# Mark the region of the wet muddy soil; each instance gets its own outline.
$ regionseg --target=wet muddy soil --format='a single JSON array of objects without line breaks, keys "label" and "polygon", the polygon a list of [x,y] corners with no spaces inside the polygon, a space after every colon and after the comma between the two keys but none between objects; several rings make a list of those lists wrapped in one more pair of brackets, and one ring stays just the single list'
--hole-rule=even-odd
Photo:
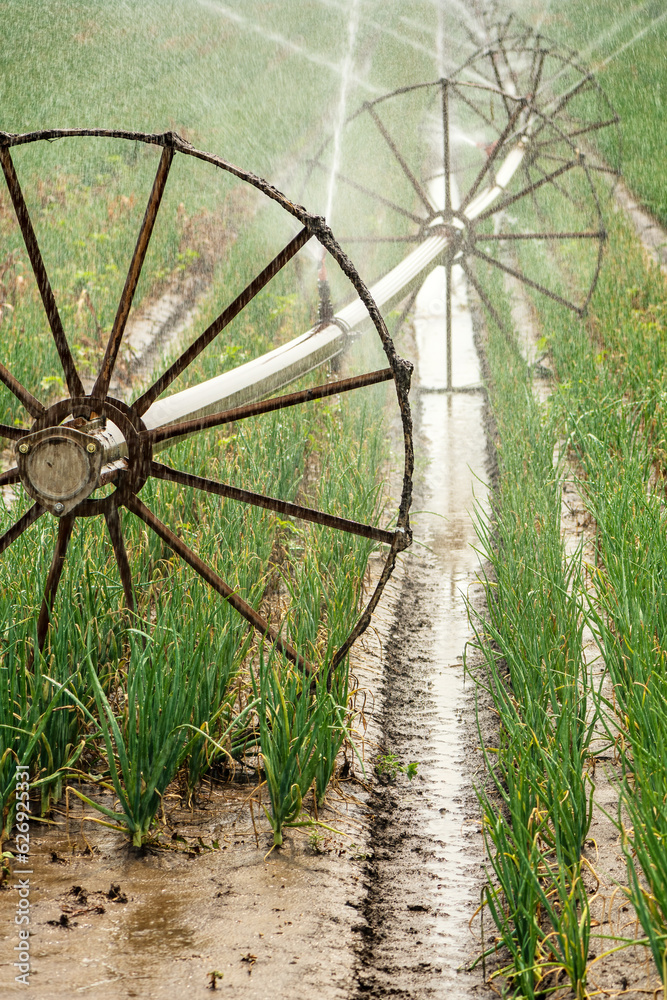
[{"label": "wet muddy soil", "polygon": [[[483,395],[422,392],[416,404],[419,459],[414,548],[406,553],[368,633],[355,649],[352,666],[365,696],[365,732],[361,731],[365,768],[337,783],[320,818],[340,833],[291,831],[282,849],[269,852],[272,838],[252,780],[207,788],[190,811],[175,791],[165,801],[161,847],[140,852],[129,848],[124,837],[99,825],[74,795],[54,813],[52,826],[32,823],[30,884],[31,942],[30,986],[15,982],[17,871],[0,894],[0,976],[3,996],[23,995],[33,1000],[88,994],[102,998],[204,996],[212,987],[229,997],[282,997],[306,988],[325,998],[364,996],[464,997],[486,993],[479,971],[465,971],[481,948],[474,918],[483,879],[482,839],[472,783],[481,761],[474,719],[472,686],[464,684],[463,654],[470,635],[465,599],[478,600],[472,523],[473,491],[483,500],[487,465]],[[417,776],[372,770],[377,755],[395,754],[401,767],[416,761]]]}]

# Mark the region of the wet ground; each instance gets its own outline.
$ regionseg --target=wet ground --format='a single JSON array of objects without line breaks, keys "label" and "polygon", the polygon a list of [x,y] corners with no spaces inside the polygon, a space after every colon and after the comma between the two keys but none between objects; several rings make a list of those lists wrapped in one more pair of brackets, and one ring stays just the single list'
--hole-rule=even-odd
[{"label": "wet ground", "polygon": [[[98,997],[174,997],[185,989],[194,996],[210,990],[214,972],[217,989],[230,997],[286,996],[305,985],[322,997],[383,996],[469,996],[481,986],[481,974],[465,971],[481,947],[473,921],[483,879],[482,843],[471,780],[482,762],[476,744],[471,686],[465,687],[462,656],[470,634],[465,598],[476,599],[474,533],[470,515],[476,498],[484,499],[487,464],[483,393],[420,391],[417,383],[415,405],[419,460],[416,481],[415,546],[405,555],[371,629],[354,655],[353,668],[366,692],[365,776],[338,784],[323,818],[342,833],[315,839],[295,830],[282,850],[267,854],[272,840],[255,795],[252,814],[248,800],[254,785],[216,788],[189,812],[176,796],[165,807],[165,837],[173,850],[136,852],[120,836],[98,825],[75,797],[55,814],[56,828],[33,824],[31,891],[31,985],[14,983],[12,960],[17,893],[10,884],[0,895],[2,996],[67,997],[85,992]],[[442,280],[435,276],[418,299],[414,323],[419,336],[429,327],[441,338],[444,307]],[[480,381],[470,323],[455,353],[454,382],[461,385]],[[418,764],[416,777],[373,775],[372,763],[378,753]]]}]

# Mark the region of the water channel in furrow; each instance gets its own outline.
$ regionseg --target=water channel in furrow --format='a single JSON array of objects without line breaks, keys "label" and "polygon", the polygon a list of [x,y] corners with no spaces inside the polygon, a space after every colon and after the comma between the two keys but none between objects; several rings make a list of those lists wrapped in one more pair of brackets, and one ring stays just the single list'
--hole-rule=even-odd
[{"label": "water channel in furrow", "polygon": [[479,560],[475,547],[474,508],[486,502],[488,461],[485,421],[486,406],[464,280],[458,266],[453,269],[452,391],[444,391],[446,274],[441,265],[430,274],[416,299],[413,323],[418,359],[413,396],[418,462],[415,482],[414,545],[403,564],[396,614],[387,637],[381,723],[385,752],[395,752],[404,762],[419,761],[418,780],[385,781],[375,798],[368,900],[365,912],[369,925],[362,952],[358,978],[360,995],[469,997],[481,979],[464,971],[479,951],[480,942],[468,926],[479,903],[484,859],[473,781],[480,754],[476,750],[473,683],[464,677],[463,654],[471,635],[466,601],[475,598]]}]

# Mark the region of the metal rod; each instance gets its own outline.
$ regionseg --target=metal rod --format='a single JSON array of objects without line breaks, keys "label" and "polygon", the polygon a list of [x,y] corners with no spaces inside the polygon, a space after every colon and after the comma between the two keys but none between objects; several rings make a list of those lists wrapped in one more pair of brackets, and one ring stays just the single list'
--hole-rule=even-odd
[{"label": "metal rod", "polygon": [[150,240],[165,188],[174,154],[174,147],[164,146],[162,153],[125,283],[112,329],[98,376],[92,391],[92,396],[104,398],[107,394],[120,346]]},{"label": "metal rod", "polygon": [[[418,235],[406,236],[374,237],[350,237],[342,236],[338,237],[339,241],[341,245],[350,244],[386,244],[409,243],[417,243],[421,242],[422,237]],[[420,220],[424,222],[428,220]]]},{"label": "metal rod", "polygon": [[[619,120],[618,117],[602,121],[593,123],[569,133],[563,133],[567,139],[572,139],[584,134],[613,125],[618,124]],[[551,145],[555,141],[564,141],[561,137],[559,140],[549,139],[534,143],[535,148]]]},{"label": "metal rod", "polygon": [[259,614],[236,593],[175,534],[150,511],[137,496],[131,495],[126,502],[127,508],[138,517],[215,590],[231,604],[239,614],[249,622],[256,630],[270,639],[282,653],[308,672],[312,672],[312,666],[300,656],[292,646],[276,634],[263,617]]},{"label": "metal rod", "polygon": [[46,270],[22,191],[9,150],[6,146],[0,144],[0,160],[19,224],[37,283],[50,327],[60,359],[71,396],[84,395],[84,389],[76,368],[64,331],[51,285]]},{"label": "metal rod", "polygon": [[29,428],[19,427],[4,424],[0,424],[0,437],[1,437],[11,440],[19,440],[29,433]]},{"label": "metal rod", "polygon": [[135,612],[135,603],[131,573],[124,541],[119,514],[117,506],[113,505],[105,512],[105,518],[114,553],[118,567],[127,607],[130,612]]},{"label": "metal rod", "polygon": [[16,540],[32,524],[46,511],[39,504],[35,503],[25,514],[0,537],[0,554]]},{"label": "metal rod", "polygon": [[64,565],[67,550],[74,526],[74,516],[64,516],[59,521],[57,538],[50,569],[48,574],[37,624],[37,644],[40,652],[43,648],[59,583]]},{"label": "metal rod", "polygon": [[505,141],[512,131],[519,116],[523,111],[526,105],[520,103],[515,108],[506,126],[491,150],[459,209],[459,211],[464,212],[476,193],[482,181],[491,168],[499,154],[503,150]]},{"label": "metal rod", "polygon": [[452,208],[451,203],[451,169],[450,146],[449,107],[448,81],[443,79],[441,87],[443,135],[443,164],[445,195],[445,213],[447,220],[450,217]]},{"label": "metal rod", "polygon": [[366,107],[375,124],[390,148],[394,156],[422,202],[426,208],[430,216],[433,212],[433,206],[417,179],[410,169],[391,136],[371,104],[367,104]]},{"label": "metal rod", "polygon": [[498,87],[502,95],[502,99],[505,109],[507,115],[511,117],[511,113],[508,101],[496,62],[496,58],[497,53],[492,50],[489,50],[488,55],[491,63]]},{"label": "metal rod", "polygon": [[171,424],[148,432],[147,435],[154,444],[167,439],[184,436],[227,423],[323,398],[392,379],[393,375],[391,368],[378,371],[318,386],[298,392],[285,395],[197,418],[193,420]]},{"label": "metal rod", "polygon": [[307,227],[303,228],[299,233],[235,299],[209,326],[200,336],[140,398],[133,404],[132,409],[140,417],[167,387],[172,383],[233,319],[237,316],[258,293],[288,262],[305,244],[312,237]]},{"label": "metal rod", "polygon": [[[336,180],[341,182],[366,195],[390,208],[419,225],[423,225],[427,220],[409,211],[377,193],[377,192],[362,185],[347,176],[337,172],[335,175]],[[312,161],[314,166],[323,171],[328,172],[327,167],[318,161]]]},{"label": "metal rod", "polygon": [[41,416],[45,409],[41,402],[34,397],[9,371],[1,362],[0,364],[0,381],[4,383],[34,418]]},{"label": "metal rod", "polygon": [[463,257],[460,264],[466,276],[477,292],[482,302],[489,312],[494,320],[500,331],[504,333],[505,337],[509,342],[510,338],[505,325],[483,289],[476,279]]},{"label": "metal rod", "polygon": [[568,232],[545,232],[525,234],[513,233],[501,233],[487,234],[475,233],[474,240],[483,242],[496,240],[524,240],[547,239],[605,239],[605,231]]},{"label": "metal rod", "polygon": [[516,278],[523,283],[534,289],[578,314],[581,315],[581,308],[558,295],[539,283],[534,281],[521,272],[504,264],[474,247],[472,253],[479,258]]},{"label": "metal rod", "polygon": [[449,256],[446,263],[446,361],[447,389],[449,392],[452,388],[452,262]]},{"label": "metal rod", "polygon": [[0,474],[0,487],[14,484],[20,482],[20,475],[17,468],[14,467],[1,473]]},{"label": "metal rod", "polygon": [[395,538],[395,532],[336,516],[297,504],[231,486],[178,470],[153,461],[150,468],[150,475],[157,478],[277,512],[380,542],[392,544]]},{"label": "metal rod", "polygon": [[546,183],[560,176],[577,165],[574,161],[565,165],[548,175],[545,175],[542,179],[523,189],[516,194],[493,206],[480,214],[477,218],[477,222],[481,222],[490,217],[497,212],[505,210],[510,205],[523,198],[527,194],[538,189]]},{"label": "metal rod", "polygon": [[455,82],[450,80],[449,83],[452,88],[460,99],[475,113],[483,120],[486,125],[498,132],[500,131],[496,123],[485,115],[480,109],[461,92],[461,88]]}]

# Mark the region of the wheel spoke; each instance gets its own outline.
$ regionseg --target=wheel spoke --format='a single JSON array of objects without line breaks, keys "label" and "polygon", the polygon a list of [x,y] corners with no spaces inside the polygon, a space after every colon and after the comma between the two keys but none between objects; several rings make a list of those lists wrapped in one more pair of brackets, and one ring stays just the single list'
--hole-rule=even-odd
[{"label": "wheel spoke", "polygon": [[153,444],[165,440],[188,435],[207,429],[238,420],[281,409],[389,380],[394,376],[391,368],[378,371],[318,386],[297,392],[280,396],[224,411],[207,415],[184,422],[171,424],[145,433]]},{"label": "wheel spoke", "polygon": [[422,238],[418,235],[411,236],[377,237],[353,237],[339,236],[338,241],[341,245],[350,244],[373,244],[420,243]]},{"label": "wheel spoke", "polygon": [[546,55],[546,50],[540,50],[540,57],[536,72],[532,78],[532,98],[534,101],[539,89],[543,71]]},{"label": "wheel spoke", "polygon": [[92,392],[92,396],[104,398],[107,394],[120,346],[150,240],[168,177],[174,154],[173,146],[164,146],[142,224],[114,322],[100,370]]},{"label": "wheel spoke", "polygon": [[5,366],[0,363],[0,382],[4,383],[34,418],[37,418],[43,414],[45,410],[44,406],[13,376]]},{"label": "wheel spoke", "polygon": [[497,66],[496,57],[497,53],[491,50],[488,54],[492,66],[495,79],[499,90],[500,90],[506,113],[510,118],[511,112],[506,92]]},{"label": "wheel spoke", "polygon": [[451,212],[451,182],[450,134],[449,119],[449,105],[448,82],[443,79],[441,87],[442,113],[443,133],[443,167],[445,195],[445,214],[448,219]]},{"label": "wheel spoke", "polygon": [[215,590],[224,598],[259,632],[267,637],[283,653],[302,668],[310,672],[314,668],[269,626],[268,622],[238,595],[174,533],[149,510],[137,496],[131,495],[126,502],[126,506],[150,528],[181,558],[193,569]]},{"label": "wheel spoke", "polygon": [[446,369],[447,389],[452,390],[452,262],[449,256],[446,263]]},{"label": "wheel spoke", "polygon": [[545,119],[535,132],[532,138],[536,139],[548,124],[554,120],[572,98],[576,96],[586,86],[590,84],[592,77],[589,75],[584,77],[558,100],[555,107],[551,110],[549,104],[544,108],[542,113]]},{"label": "wheel spoke", "polygon": [[371,104],[367,104],[366,107],[376,125],[395,157],[409,181],[427,210],[430,216],[434,211],[434,207],[415,176],[410,169],[391,136]]},{"label": "wheel spoke", "polygon": [[0,150],[0,159],[16,214],[40,293],[71,396],[81,396],[85,394],[83,385],[77,372],[72,354],[68,345],[55,299],[20,185],[8,147],[2,146]]},{"label": "wheel spoke", "polygon": [[5,471],[0,474],[0,487],[14,484],[20,482],[20,475],[17,468],[15,467]]},{"label": "wheel spoke", "polygon": [[21,518],[0,537],[0,555],[16,540],[22,535],[24,531],[42,515],[46,511],[39,504],[35,503]]},{"label": "wheel spoke", "polygon": [[519,84],[514,70],[508,58],[504,45],[504,38],[499,38],[499,48],[501,55],[509,73],[516,92],[519,92]]},{"label": "wheel spoke", "polygon": [[45,587],[37,625],[37,642],[39,651],[43,648],[58,587],[62,573],[67,550],[74,524],[74,518],[70,516],[64,516],[59,522],[57,538],[52,561]]},{"label": "wheel spoke", "polygon": [[19,427],[8,425],[0,424],[0,437],[1,437],[11,440],[19,440],[30,432],[29,428]]},{"label": "wheel spoke", "polygon": [[461,258],[458,262],[462,268],[467,278],[473,286],[498,327],[509,341],[509,335],[506,327],[495,308],[490,301],[484,290],[478,282],[466,262],[465,258]]},{"label": "wheel spoke", "polygon": [[488,117],[462,92],[461,86],[450,80],[449,84],[455,91],[457,96],[479,117],[484,121],[484,123],[497,132],[499,132],[498,126],[493,120]]},{"label": "wheel spoke", "polygon": [[[427,220],[409,211],[377,193],[377,192],[362,185],[347,176],[337,172],[335,175],[337,181],[341,182],[386,206],[414,222],[421,227]],[[315,161],[313,165],[323,171],[328,172],[326,167],[318,161]]]},{"label": "wheel spoke", "polygon": [[519,116],[523,111],[526,105],[524,100],[518,102],[505,128],[493,146],[461,206],[458,211],[464,212],[472,200],[485,176],[490,170],[492,166],[499,154],[504,148],[504,144],[507,138],[513,130]]},{"label": "wheel spoke", "polygon": [[131,573],[127,555],[117,506],[113,505],[105,513],[105,518],[120,575],[127,607],[132,613],[135,609],[135,604]]},{"label": "wheel spoke", "polygon": [[473,247],[472,253],[478,258],[510,275],[555,301],[565,306],[579,315],[581,315],[581,308],[550,290],[543,285],[534,281],[521,272],[500,262],[496,259]]},{"label": "wheel spoke", "polygon": [[492,216],[498,212],[503,211],[512,204],[543,186],[543,185],[552,181],[577,165],[574,161],[564,165],[551,173],[546,175],[541,179],[532,183],[521,190],[516,194],[502,201],[497,203],[478,216],[475,221],[478,223]]},{"label": "wheel spoke", "polygon": [[133,411],[139,416],[143,415],[150,406],[159,396],[192,362],[235,317],[239,314],[258,293],[288,262],[305,244],[311,237],[309,230],[305,227],[236,298],[210,325],[200,336],[170,367],[132,406]]},{"label": "wheel spoke", "polygon": [[[582,207],[572,196],[566,189],[555,180],[552,180],[553,187],[574,207],[578,209]],[[546,172],[536,160],[532,165],[533,167],[543,178],[547,176]],[[568,161],[564,161],[566,165],[577,166],[576,162],[572,160]]]},{"label": "wheel spoke", "polygon": [[531,233],[527,234],[523,233],[512,233],[476,234],[475,241],[488,242],[486,241],[511,240],[539,240],[570,239],[605,239],[605,231],[584,231],[582,232],[547,232]]},{"label": "wheel spoke", "polygon": [[395,532],[386,530],[345,518],[328,514],[308,507],[238,488],[177,470],[163,464],[152,461],[150,469],[150,475],[157,478],[263,508],[377,541],[392,544],[395,538]]},{"label": "wheel spoke", "polygon": [[[569,140],[596,130],[602,129],[619,123],[617,117],[589,124],[574,131],[575,132],[564,133],[563,138]],[[534,144],[536,148],[547,146],[557,141],[561,141],[561,136],[556,139],[543,140]]]}]

